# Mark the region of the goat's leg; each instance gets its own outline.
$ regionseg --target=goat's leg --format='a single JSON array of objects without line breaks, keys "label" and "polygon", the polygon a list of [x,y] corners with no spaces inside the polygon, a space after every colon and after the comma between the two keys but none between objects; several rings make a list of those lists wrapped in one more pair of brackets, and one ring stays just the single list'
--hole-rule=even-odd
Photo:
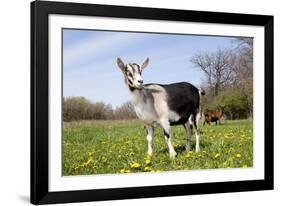
[{"label": "goat's leg", "polygon": [[187,142],[186,143],[186,150],[187,152],[190,151],[191,147],[191,142],[192,138],[191,137],[192,133],[191,135],[192,131],[192,124],[191,126],[190,122],[186,122],[184,125],[184,126],[186,133]]},{"label": "goat's leg", "polygon": [[200,132],[199,125],[200,115],[200,111],[198,112],[193,116],[195,116],[194,123],[195,130],[196,142],[196,147],[195,151],[198,152],[200,151]]},{"label": "goat's leg", "polygon": [[146,136],[148,143],[148,155],[151,156],[153,152],[152,146],[153,136],[153,127],[149,125],[144,126],[146,127],[147,133],[147,138]]},{"label": "goat's leg", "polygon": [[164,131],[165,138],[169,151],[170,157],[174,158],[176,155],[176,153],[172,144],[172,136],[170,130],[170,125],[168,121],[161,121],[161,125]]}]

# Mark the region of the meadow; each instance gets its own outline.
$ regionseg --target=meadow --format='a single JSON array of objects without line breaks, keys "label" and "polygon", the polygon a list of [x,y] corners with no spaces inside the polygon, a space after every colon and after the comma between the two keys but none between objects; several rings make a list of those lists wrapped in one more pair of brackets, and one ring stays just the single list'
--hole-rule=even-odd
[{"label": "meadow", "polygon": [[153,143],[153,154],[151,157],[147,156],[147,149],[146,132],[141,122],[137,120],[111,120],[109,121],[88,121],[64,122],[63,131],[63,176],[76,175],[108,174],[119,173],[148,172],[157,172],[179,170],[193,170],[204,169],[253,167],[253,124],[252,120],[229,120],[223,121],[222,125],[217,125],[213,124],[203,126],[201,122],[201,131],[200,152],[194,153],[195,142],[194,132],[192,138],[192,151],[186,152],[185,147],[186,139],[184,130],[182,126],[176,126],[172,127],[173,142],[177,155],[174,159],[170,159],[162,129],[158,128],[155,129]]}]

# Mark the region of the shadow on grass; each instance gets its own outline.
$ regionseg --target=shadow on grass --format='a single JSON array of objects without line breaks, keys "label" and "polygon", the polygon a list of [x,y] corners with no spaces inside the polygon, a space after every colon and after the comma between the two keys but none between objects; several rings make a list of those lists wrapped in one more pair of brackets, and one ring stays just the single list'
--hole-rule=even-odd
[{"label": "shadow on grass", "polygon": [[[174,148],[177,154],[178,152],[178,154],[186,152],[186,147],[183,145],[179,145],[181,146],[174,146]],[[168,148],[162,148],[160,151],[160,153],[169,153]]]},{"label": "shadow on grass", "polygon": [[[186,146],[184,145],[176,145],[178,146],[174,146],[174,148],[177,154],[179,154],[187,152],[186,150]],[[212,144],[210,143],[212,142],[208,142],[202,141],[200,143],[200,148],[202,152],[205,148],[210,148]],[[167,147],[165,148],[163,148],[158,152],[163,153],[169,153],[169,151]],[[189,151],[195,151],[195,142],[192,142],[191,146],[191,150]]]}]

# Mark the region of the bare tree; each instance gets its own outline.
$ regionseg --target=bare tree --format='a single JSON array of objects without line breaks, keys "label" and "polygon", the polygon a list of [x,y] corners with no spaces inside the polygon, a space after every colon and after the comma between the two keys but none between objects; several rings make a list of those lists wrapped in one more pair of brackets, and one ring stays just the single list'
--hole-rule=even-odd
[{"label": "bare tree", "polygon": [[237,60],[235,66],[235,75],[236,77],[235,84],[240,90],[241,95],[242,95],[247,103],[247,109],[250,117],[251,115],[252,117],[253,103],[253,38],[252,38],[241,37],[236,39],[237,45],[236,50],[235,48],[237,55]]},{"label": "bare tree", "polygon": [[231,84],[234,80],[234,68],[235,57],[230,49],[218,49],[217,51],[213,52],[198,53],[191,58],[191,62],[205,73],[207,82],[209,88],[212,88],[214,96],[217,96],[220,90],[221,89],[226,85],[227,85]]},{"label": "bare tree", "polygon": [[115,109],[115,118],[118,119],[132,119],[136,118],[136,114],[133,106],[131,102],[128,101],[128,102],[123,103],[123,104]]}]

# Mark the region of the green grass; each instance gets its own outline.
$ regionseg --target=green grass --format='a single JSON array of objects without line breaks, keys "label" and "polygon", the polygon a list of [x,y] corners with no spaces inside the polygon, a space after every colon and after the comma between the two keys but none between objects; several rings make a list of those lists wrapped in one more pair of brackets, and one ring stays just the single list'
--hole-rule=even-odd
[{"label": "green grass", "polygon": [[137,120],[130,121],[82,121],[78,122],[64,123],[63,138],[63,175],[81,175],[136,172],[155,172],[177,170],[208,169],[219,168],[230,168],[253,167],[253,124],[251,120],[224,121],[222,125],[210,125],[201,126],[201,131],[200,152],[196,153],[194,151],[195,146],[194,133],[192,136],[192,151],[188,152],[185,151],[185,132],[182,126],[172,127],[173,142],[177,155],[174,159],[170,159],[165,140],[163,134],[162,129],[156,127],[153,142],[153,153],[152,157],[147,157],[147,149],[146,132],[142,123]]}]

